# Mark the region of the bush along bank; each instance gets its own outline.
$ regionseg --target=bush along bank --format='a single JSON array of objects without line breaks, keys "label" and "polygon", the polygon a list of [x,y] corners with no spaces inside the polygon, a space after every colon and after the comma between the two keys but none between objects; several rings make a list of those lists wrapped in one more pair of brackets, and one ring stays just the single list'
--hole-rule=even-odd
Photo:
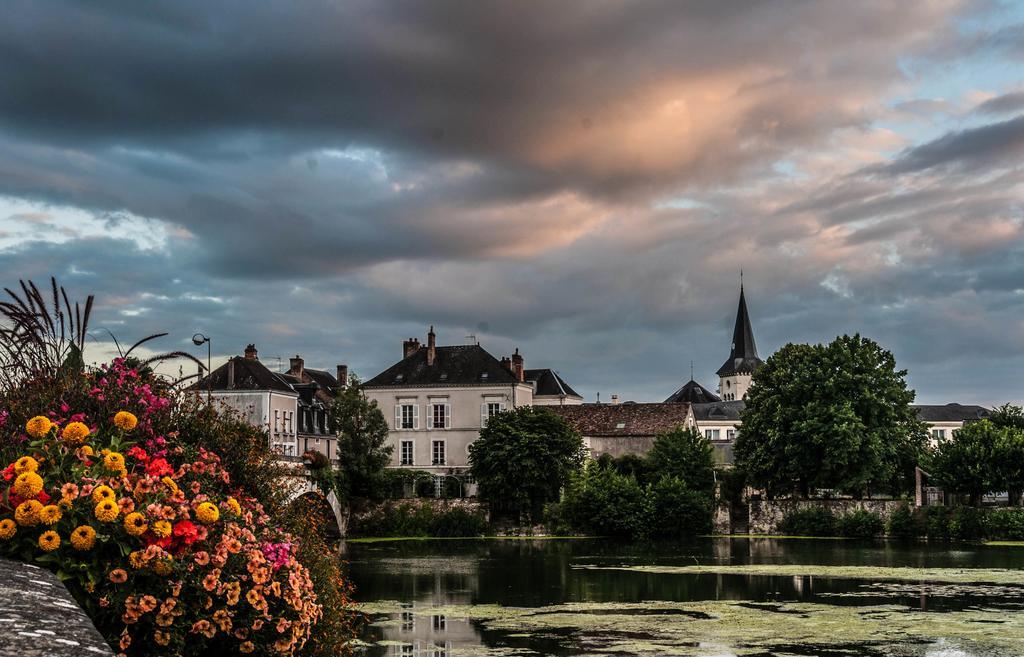
[{"label": "bush along bank", "polygon": [[486,512],[477,505],[461,504],[438,505],[426,500],[410,500],[396,503],[388,502],[375,507],[364,513],[354,516],[351,521],[349,536],[354,537],[475,537],[490,534],[490,527]]},{"label": "bush along bank", "polygon": [[712,508],[710,497],[702,492],[691,489],[680,478],[665,476],[648,485],[641,485],[635,476],[622,474],[614,468],[600,462],[589,462],[581,473],[572,477],[560,502],[547,506],[545,523],[549,531],[556,534],[580,533],[593,535],[635,538],[673,538],[705,534],[711,532]]},{"label": "bush along bank", "polygon": [[915,508],[905,505],[896,508],[884,521],[880,514],[864,510],[857,510],[847,514],[837,515],[822,507],[808,507],[792,511],[784,517],[778,526],[778,534],[801,536],[868,538],[886,535],[893,538],[941,540],[1024,540],[1024,508],[982,509],[971,507],[933,507]]}]

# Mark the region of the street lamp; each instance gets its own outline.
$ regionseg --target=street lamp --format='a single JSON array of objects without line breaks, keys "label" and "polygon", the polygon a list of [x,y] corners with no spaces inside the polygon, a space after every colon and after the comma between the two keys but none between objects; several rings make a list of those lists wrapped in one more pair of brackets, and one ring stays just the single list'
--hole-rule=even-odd
[{"label": "street lamp", "polygon": [[192,342],[197,346],[200,346],[205,343],[208,348],[207,378],[208,388],[208,407],[211,403],[212,397],[212,381],[211,358],[211,342],[210,338],[200,333],[195,333],[192,338]]}]

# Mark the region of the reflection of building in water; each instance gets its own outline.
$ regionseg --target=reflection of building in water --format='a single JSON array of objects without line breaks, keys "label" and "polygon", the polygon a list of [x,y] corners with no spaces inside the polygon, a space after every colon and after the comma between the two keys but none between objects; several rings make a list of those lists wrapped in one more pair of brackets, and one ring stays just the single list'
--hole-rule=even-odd
[{"label": "reflection of building in water", "polygon": [[437,645],[429,643],[423,643],[418,641],[414,643],[406,643],[392,646],[391,654],[397,657],[451,657],[453,644],[450,640],[441,645]]},{"label": "reflection of building in water", "polygon": [[383,626],[383,639],[399,643],[391,645],[387,654],[392,657],[450,657],[453,645],[478,645],[481,640],[480,635],[467,619],[452,618],[442,614],[429,614],[430,609],[454,605],[471,605],[475,594],[479,591],[478,563],[473,560],[462,558],[450,558],[441,566],[435,562],[416,564],[406,561],[404,566],[415,573],[409,597],[412,601],[402,603],[402,609],[395,619],[399,623]]}]

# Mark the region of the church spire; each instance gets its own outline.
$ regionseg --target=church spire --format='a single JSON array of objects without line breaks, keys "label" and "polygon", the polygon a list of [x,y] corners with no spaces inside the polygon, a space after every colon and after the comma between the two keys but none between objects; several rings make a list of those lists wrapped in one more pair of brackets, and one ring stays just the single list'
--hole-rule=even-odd
[{"label": "church spire", "polygon": [[740,295],[729,358],[717,372],[718,376],[727,376],[738,373],[750,373],[759,366],[762,362],[758,356],[746,303],[741,273]]}]

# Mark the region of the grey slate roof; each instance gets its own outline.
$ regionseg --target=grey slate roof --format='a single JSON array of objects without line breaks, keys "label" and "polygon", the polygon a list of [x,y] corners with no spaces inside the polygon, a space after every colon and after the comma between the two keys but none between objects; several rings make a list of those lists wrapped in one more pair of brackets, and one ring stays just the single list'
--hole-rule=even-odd
[{"label": "grey slate roof", "polygon": [[730,355],[716,373],[720,376],[730,376],[738,373],[749,374],[754,372],[763,362],[758,356],[748,313],[742,284]]},{"label": "grey slate roof", "polygon": [[434,365],[427,365],[427,347],[422,347],[413,353],[364,383],[362,387],[367,388],[480,384],[515,384],[516,379],[510,371],[501,365],[500,361],[478,345],[437,346]]},{"label": "grey slate roof", "polygon": [[526,382],[536,382],[535,391],[535,396],[568,396],[582,398],[572,387],[553,370],[545,368],[546,369],[527,369],[524,373]]},{"label": "grey slate roof", "polygon": [[739,421],[741,412],[745,407],[745,403],[742,399],[733,401],[720,401],[708,403],[702,403],[692,404],[693,413],[697,422],[732,421]]},{"label": "grey slate roof", "polygon": [[[197,390],[206,390],[209,386],[213,391],[236,390],[273,390],[285,392],[294,392],[290,381],[293,377],[271,371],[257,359],[250,359],[240,356],[234,356],[226,363],[215,369],[209,377],[204,377],[189,388]],[[232,363],[234,367],[233,384],[229,386],[229,370]]]},{"label": "grey slate roof", "polygon": [[674,403],[685,402],[693,404],[721,401],[720,397],[705,388],[692,379],[685,384],[666,399],[665,403]]},{"label": "grey slate roof", "polygon": [[991,411],[985,407],[974,405],[962,405],[958,403],[950,403],[943,405],[912,405],[916,412],[919,420],[926,422],[962,422],[986,418],[991,415]]},{"label": "grey slate roof", "polygon": [[0,625],[3,629],[0,638],[0,657],[78,657],[86,655],[101,657],[113,656],[113,652],[107,645],[89,618],[54,574],[33,565],[0,559]]}]

